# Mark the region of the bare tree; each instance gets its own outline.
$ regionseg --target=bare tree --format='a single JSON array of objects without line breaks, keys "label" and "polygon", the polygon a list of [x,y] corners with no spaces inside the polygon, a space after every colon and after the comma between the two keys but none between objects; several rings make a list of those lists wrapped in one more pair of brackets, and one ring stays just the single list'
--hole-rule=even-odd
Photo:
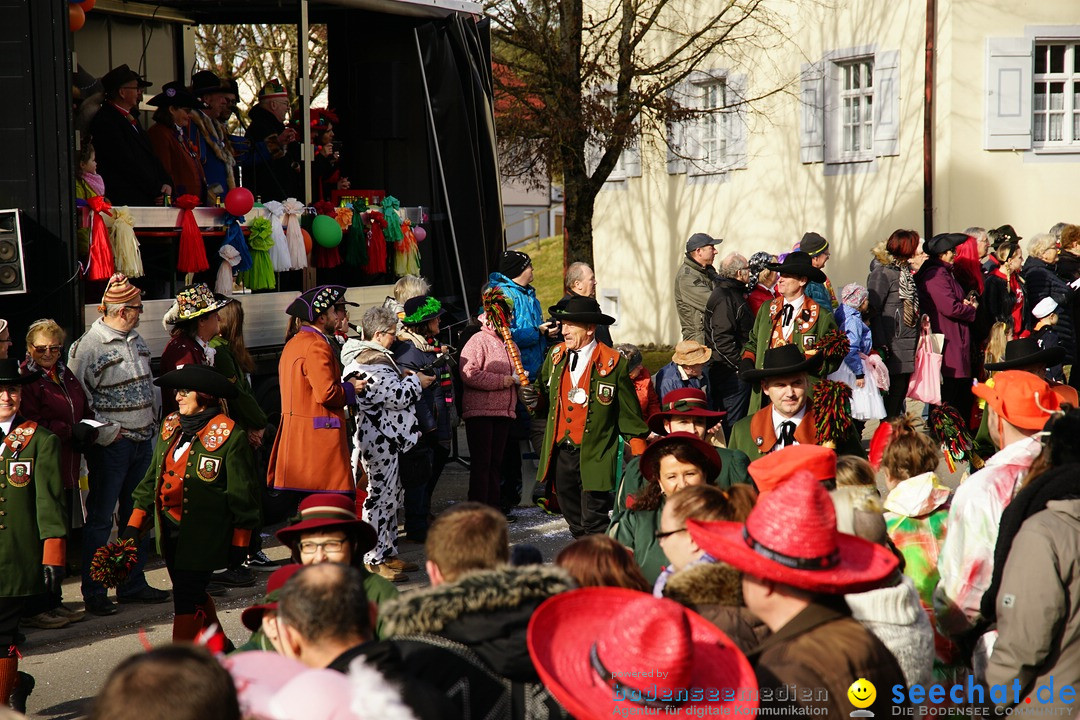
[{"label": "bare tree", "polygon": [[[772,47],[785,38],[783,15],[775,7],[788,0],[720,0],[702,4],[679,0],[611,0],[610,4],[588,4],[581,0],[488,0],[487,11],[493,22],[493,53],[497,125],[504,173],[536,182],[550,174],[563,182],[568,243],[566,262],[583,261],[592,264],[592,222],[595,199],[625,150],[638,142],[642,134],[667,139],[666,128],[704,113],[673,91],[708,61],[720,56],[733,63],[741,62],[749,50]],[[730,112],[732,108],[758,98],[729,98],[727,106],[707,112]],[[759,98],[787,86],[790,80],[760,94]]]},{"label": "bare tree", "polygon": [[[277,78],[289,92],[295,117],[299,109],[295,91],[299,71],[297,61],[297,26],[288,24],[274,25],[207,25],[195,26],[196,69],[209,69],[222,78],[236,78],[240,86],[242,113],[253,102],[259,91],[267,81]],[[326,25],[311,25],[309,34],[308,48],[313,99],[321,96],[327,88],[328,76]]]}]

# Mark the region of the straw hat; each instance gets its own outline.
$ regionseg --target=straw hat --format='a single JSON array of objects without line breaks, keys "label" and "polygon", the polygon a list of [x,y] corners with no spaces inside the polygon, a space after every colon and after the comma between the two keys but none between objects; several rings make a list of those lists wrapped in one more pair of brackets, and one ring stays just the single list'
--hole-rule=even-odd
[{"label": "straw hat", "polygon": [[773,491],[763,494],[745,522],[701,522],[691,519],[687,521],[687,527],[694,542],[713,557],[718,557],[744,573],[810,591],[829,594],[843,594],[873,589],[898,568],[897,558],[886,549],[856,537],[838,532],[834,506],[825,487],[808,473],[800,473]]},{"label": "straw hat", "polygon": [[682,340],[676,345],[675,350],[672,356],[672,361],[679,365],[697,365],[707,363],[710,359],[712,355],[712,350],[698,342],[693,340]]},{"label": "straw hat", "polygon": [[655,714],[665,717],[698,717],[724,714],[751,715],[757,705],[757,681],[748,660],[722,631],[699,615],[670,600],[623,588],[590,587],[557,594],[544,602],[533,614],[528,627],[527,641],[531,658],[546,688],[573,717],[583,720],[610,718],[614,713]]}]

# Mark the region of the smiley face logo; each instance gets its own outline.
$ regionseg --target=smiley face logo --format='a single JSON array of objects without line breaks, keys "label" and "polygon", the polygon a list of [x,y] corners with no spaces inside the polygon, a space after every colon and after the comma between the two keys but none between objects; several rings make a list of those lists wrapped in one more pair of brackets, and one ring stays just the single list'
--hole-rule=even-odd
[{"label": "smiley face logo", "polygon": [[876,698],[876,689],[873,684],[864,678],[859,678],[848,688],[847,695],[851,704],[857,708],[864,709],[873,704]]}]

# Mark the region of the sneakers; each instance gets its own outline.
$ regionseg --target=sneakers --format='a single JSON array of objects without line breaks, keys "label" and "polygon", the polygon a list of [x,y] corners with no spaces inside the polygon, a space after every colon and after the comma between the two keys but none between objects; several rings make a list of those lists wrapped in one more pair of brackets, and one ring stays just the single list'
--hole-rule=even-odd
[{"label": "sneakers", "polygon": [[10,705],[16,712],[26,714],[26,703],[36,684],[34,677],[27,673],[21,671],[17,671],[17,677],[15,686],[12,690],[10,696]]},{"label": "sneakers", "polygon": [[419,566],[417,563],[405,561],[395,556],[384,562],[384,565],[397,572],[414,572],[419,570]]},{"label": "sneakers", "polygon": [[22,619],[22,624],[30,627],[42,629],[57,629],[67,627],[72,621],[61,616],[53,610],[49,610],[27,618]]},{"label": "sneakers", "polygon": [[108,616],[116,614],[118,610],[117,606],[105,595],[93,595],[84,599],[84,604],[87,612],[97,616]]},{"label": "sneakers", "polygon": [[122,604],[132,604],[136,603],[147,604],[157,604],[164,603],[170,600],[171,596],[168,591],[156,589],[147,585],[146,587],[136,593],[128,595],[117,595],[117,601]]},{"label": "sneakers", "polygon": [[86,614],[84,610],[74,610],[63,604],[62,604],[52,610],[52,613],[73,623],[78,622],[85,619]]},{"label": "sneakers", "polygon": [[258,571],[272,571],[277,569],[281,563],[271,559],[261,550],[256,553],[251,554],[245,564],[247,568]]},{"label": "sneakers", "polygon": [[256,582],[256,576],[252,570],[243,566],[225,570],[213,573],[210,579],[214,582],[229,587],[252,587]]},{"label": "sneakers", "polygon": [[402,583],[408,581],[408,577],[404,574],[393,569],[385,563],[373,565],[365,564],[366,569],[373,574],[381,577],[393,583]]}]

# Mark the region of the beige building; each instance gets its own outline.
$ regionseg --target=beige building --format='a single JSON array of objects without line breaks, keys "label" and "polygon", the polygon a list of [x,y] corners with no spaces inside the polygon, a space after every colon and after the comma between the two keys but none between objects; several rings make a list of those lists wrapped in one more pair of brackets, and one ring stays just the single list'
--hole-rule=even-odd
[{"label": "beige building", "polygon": [[[679,89],[685,98],[703,108],[721,107],[786,86],[787,91],[753,102],[753,108],[719,114],[673,129],[670,138],[678,153],[649,138],[622,163],[597,200],[594,221],[595,253],[601,303],[620,317],[613,333],[619,341],[673,342],[680,337],[671,284],[687,237],[700,230],[725,239],[718,253],[788,252],[806,230],[818,231],[830,241],[832,256],[826,270],[835,287],[866,280],[871,247],[899,227],[925,232],[928,218],[934,233],[1012,224],[1024,238],[1049,229],[1055,222],[1080,219],[1080,4],[1078,0],[1015,1],[937,0],[934,77],[928,85],[926,62],[926,1],[841,0],[834,3],[804,3],[791,22],[791,44],[728,68],[721,57]],[[933,90],[929,129],[923,122],[927,86]],[[933,154],[930,174],[923,174],[927,139]]]}]

